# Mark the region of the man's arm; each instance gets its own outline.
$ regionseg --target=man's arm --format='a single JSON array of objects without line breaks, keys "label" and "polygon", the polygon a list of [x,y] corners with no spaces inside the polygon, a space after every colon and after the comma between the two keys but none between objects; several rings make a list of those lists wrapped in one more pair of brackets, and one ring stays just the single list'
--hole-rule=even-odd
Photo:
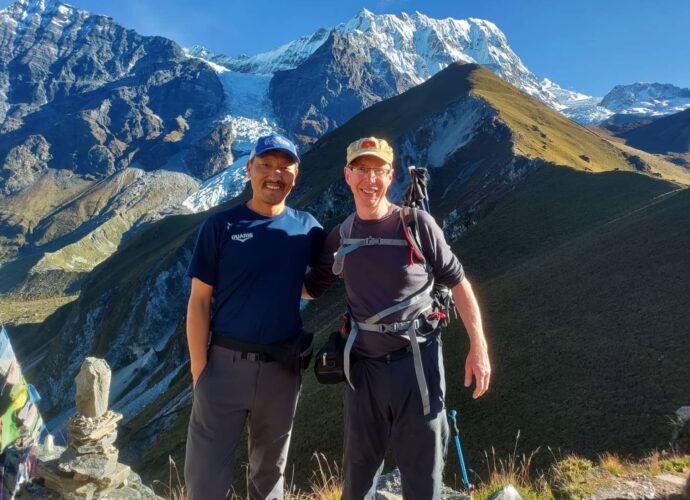
[{"label": "man's arm", "polygon": [[466,277],[461,282],[452,288],[452,294],[459,314],[467,331],[470,341],[470,351],[465,362],[465,378],[464,383],[465,387],[470,387],[473,375],[476,382],[473,398],[481,397],[489,388],[491,369],[487,344],[484,334],[479,307],[470,283]]},{"label": "man's arm", "polygon": [[333,274],[332,269],[334,259],[333,254],[338,247],[340,239],[339,230],[339,226],[336,226],[329,234],[310,264],[311,266],[305,278],[302,289],[301,299],[312,300],[319,298],[339,277]]},{"label": "man's arm", "polygon": [[213,287],[196,278],[192,278],[192,286],[187,309],[186,331],[190,356],[190,366],[193,382],[194,386],[207,363],[207,356],[211,311],[211,302],[213,291]]}]

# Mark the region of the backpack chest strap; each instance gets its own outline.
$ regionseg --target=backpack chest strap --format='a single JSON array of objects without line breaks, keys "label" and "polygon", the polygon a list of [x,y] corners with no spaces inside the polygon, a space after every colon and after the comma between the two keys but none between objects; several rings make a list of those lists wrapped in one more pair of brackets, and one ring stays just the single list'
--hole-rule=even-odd
[{"label": "backpack chest strap", "polygon": [[343,238],[341,241],[341,245],[338,250],[334,253],[334,262],[332,268],[332,272],[337,275],[342,274],[344,267],[344,260],[346,255],[361,247],[370,246],[408,246],[407,241],[402,239],[377,238],[373,237],[368,237],[366,238]]},{"label": "backpack chest strap", "polygon": [[[344,371],[346,379],[352,389],[356,390],[352,382],[350,374],[350,360],[352,348],[359,330],[382,332],[395,332],[406,331],[411,345],[416,379],[422,400],[424,415],[428,415],[430,411],[430,404],[428,388],[424,375],[419,344],[417,337],[417,330],[421,324],[421,319],[385,324],[379,323],[383,318],[407,308],[421,301],[431,301],[430,294],[434,284],[433,275],[429,280],[424,288],[407,299],[381,311],[362,322],[352,321],[350,330],[344,350]],[[430,304],[422,310],[425,312],[431,308],[433,304]]]}]

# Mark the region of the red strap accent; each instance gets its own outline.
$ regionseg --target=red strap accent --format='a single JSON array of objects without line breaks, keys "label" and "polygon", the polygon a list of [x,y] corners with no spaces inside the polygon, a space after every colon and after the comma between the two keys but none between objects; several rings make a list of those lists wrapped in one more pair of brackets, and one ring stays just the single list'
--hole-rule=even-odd
[{"label": "red strap accent", "polygon": [[408,232],[408,228],[404,228],[404,233],[406,240],[410,247],[410,265],[413,265],[414,263],[413,259],[416,258],[420,263],[424,263],[424,258],[417,249],[410,236]]},{"label": "red strap accent", "polygon": [[344,335],[348,334],[347,325],[347,324],[349,321],[349,316],[348,314],[344,314],[342,318],[341,334]]},{"label": "red strap accent", "polygon": [[432,313],[427,316],[427,320],[432,320],[437,319],[442,320],[442,321],[447,319],[447,315],[442,311],[437,311]]}]

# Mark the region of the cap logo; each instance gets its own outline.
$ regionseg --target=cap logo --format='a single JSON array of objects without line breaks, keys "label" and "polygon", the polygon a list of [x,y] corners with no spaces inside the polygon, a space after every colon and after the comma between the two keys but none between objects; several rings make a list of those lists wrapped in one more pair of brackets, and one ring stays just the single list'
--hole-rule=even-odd
[{"label": "cap logo", "polygon": [[377,144],[373,141],[369,140],[365,140],[360,143],[360,147],[363,148],[373,148],[377,147]]}]

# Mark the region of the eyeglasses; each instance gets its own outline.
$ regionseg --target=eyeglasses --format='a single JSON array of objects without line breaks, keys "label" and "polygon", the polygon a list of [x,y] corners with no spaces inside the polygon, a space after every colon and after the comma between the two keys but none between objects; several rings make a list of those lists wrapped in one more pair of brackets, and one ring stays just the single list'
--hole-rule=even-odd
[{"label": "eyeglasses", "polygon": [[381,178],[387,175],[391,172],[391,168],[370,168],[362,166],[354,165],[348,165],[348,168],[354,173],[360,176],[370,176],[373,171],[376,178]]}]

